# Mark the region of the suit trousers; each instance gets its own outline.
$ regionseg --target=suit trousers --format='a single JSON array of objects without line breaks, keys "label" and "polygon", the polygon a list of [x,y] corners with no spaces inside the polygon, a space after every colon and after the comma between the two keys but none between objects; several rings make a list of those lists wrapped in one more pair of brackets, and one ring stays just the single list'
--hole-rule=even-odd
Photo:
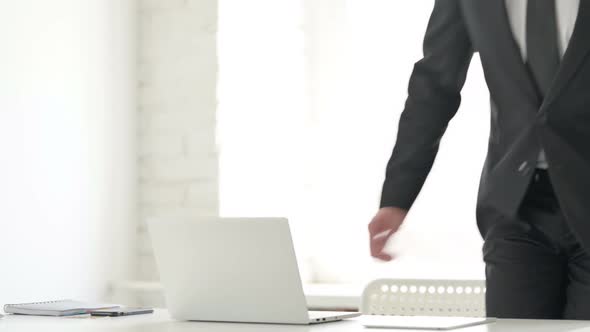
[{"label": "suit trousers", "polygon": [[496,218],[487,222],[493,226],[486,232],[482,250],[486,268],[486,304],[487,316],[502,318],[559,319],[590,319],[590,256],[581,245],[570,228],[561,210],[547,171],[538,169],[535,173],[519,209],[518,216],[514,218],[488,215],[487,218]]}]

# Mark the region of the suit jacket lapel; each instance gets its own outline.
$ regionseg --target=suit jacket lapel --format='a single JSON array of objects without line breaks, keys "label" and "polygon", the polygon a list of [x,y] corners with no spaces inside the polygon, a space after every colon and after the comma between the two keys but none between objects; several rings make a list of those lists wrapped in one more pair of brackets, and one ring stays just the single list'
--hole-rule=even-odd
[{"label": "suit jacket lapel", "polygon": [[527,67],[523,60],[521,53],[511,28],[507,10],[505,0],[478,0],[478,4],[480,12],[478,16],[480,20],[484,21],[483,25],[487,30],[486,35],[491,37],[490,42],[496,54],[497,60],[504,69],[517,81],[523,92],[537,109],[541,98],[539,93]]},{"label": "suit jacket lapel", "polygon": [[590,0],[581,0],[578,15],[572,36],[567,49],[562,59],[560,68],[551,88],[546,97],[542,108],[545,108],[557,98],[570,81],[590,51]]}]

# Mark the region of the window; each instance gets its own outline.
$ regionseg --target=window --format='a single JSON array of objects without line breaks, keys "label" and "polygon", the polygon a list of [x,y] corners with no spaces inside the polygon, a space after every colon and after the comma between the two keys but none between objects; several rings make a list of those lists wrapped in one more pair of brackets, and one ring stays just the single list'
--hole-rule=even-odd
[{"label": "window", "polygon": [[483,278],[483,264],[481,260],[481,240],[475,223],[475,205],[478,182],[487,146],[489,99],[478,57],[474,57],[464,91],[462,107],[448,129],[432,172],[403,229],[391,244],[399,259],[389,264],[374,262],[368,251],[367,224],[376,211],[386,163],[394,143],[398,119],[406,99],[408,79],[414,63],[420,58],[422,39],[434,1],[404,2],[381,0],[255,0],[245,3],[229,0],[220,0],[219,47],[220,62],[218,136],[220,147],[220,211],[223,216],[285,216],[289,218],[304,282],[361,283],[377,277],[450,278]]}]

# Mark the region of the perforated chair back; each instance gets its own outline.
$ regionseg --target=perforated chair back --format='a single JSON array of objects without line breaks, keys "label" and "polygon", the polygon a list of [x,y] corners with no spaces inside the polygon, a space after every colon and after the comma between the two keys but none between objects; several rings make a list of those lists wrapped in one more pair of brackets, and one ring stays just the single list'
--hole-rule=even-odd
[{"label": "perforated chair back", "polygon": [[379,279],[370,283],[364,290],[361,303],[361,312],[366,315],[431,316],[477,317],[485,317],[486,313],[485,308],[485,281],[481,280],[427,280],[405,279]]}]

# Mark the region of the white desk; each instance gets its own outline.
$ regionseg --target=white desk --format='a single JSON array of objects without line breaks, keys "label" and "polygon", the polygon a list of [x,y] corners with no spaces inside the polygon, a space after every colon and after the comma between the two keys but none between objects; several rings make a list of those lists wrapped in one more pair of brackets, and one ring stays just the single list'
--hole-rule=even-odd
[{"label": "white desk", "polygon": [[[0,320],[0,332],[55,332],[60,331],[69,332],[74,331],[87,332],[117,331],[128,332],[260,332],[308,332],[351,332],[362,331],[369,332],[392,331],[396,330],[366,329],[353,320],[308,326],[296,326],[274,325],[186,322],[173,321],[165,310],[158,310],[152,315],[147,315],[113,318],[58,318],[44,317],[8,316]],[[501,320],[493,324],[462,329],[455,331],[464,332],[562,332],[568,331],[590,332],[590,321],[552,321],[530,320]]]},{"label": "white desk", "polygon": [[[359,309],[360,301],[365,285],[363,282],[359,284],[304,284],[303,286],[308,306],[312,310],[321,310],[336,311],[344,309],[354,311]],[[162,285],[158,282],[132,281],[125,281],[113,282],[111,285],[113,292],[122,298],[113,302],[124,303],[130,303],[140,306],[160,307],[165,305],[163,290]]]}]

